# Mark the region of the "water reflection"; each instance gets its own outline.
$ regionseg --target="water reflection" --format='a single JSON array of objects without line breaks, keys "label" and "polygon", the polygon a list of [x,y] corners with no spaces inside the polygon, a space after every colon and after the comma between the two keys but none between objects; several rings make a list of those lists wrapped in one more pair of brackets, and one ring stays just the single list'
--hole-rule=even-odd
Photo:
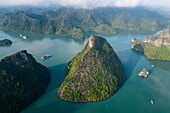
[{"label": "water reflection", "polygon": [[[47,34],[33,33],[29,33],[15,32],[7,31],[3,30],[5,33],[14,38],[17,39],[27,42],[40,41],[45,40],[43,39],[48,38],[52,40],[57,39],[68,42],[72,42],[73,41],[77,43],[80,43],[81,44],[85,42],[82,40],[72,39],[74,38],[68,37],[60,36],[53,34],[49,35]],[[20,33],[21,34],[27,37],[27,39],[22,39],[24,38],[20,37]]]}]

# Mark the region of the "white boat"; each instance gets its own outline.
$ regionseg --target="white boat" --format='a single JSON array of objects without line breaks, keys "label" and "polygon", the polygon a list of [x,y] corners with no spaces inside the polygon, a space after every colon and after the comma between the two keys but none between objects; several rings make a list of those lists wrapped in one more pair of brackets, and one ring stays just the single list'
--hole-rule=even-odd
[{"label": "white boat", "polygon": [[51,57],[52,56],[48,54],[41,57],[42,60],[47,59]]},{"label": "white boat", "polygon": [[154,100],[152,100],[149,102],[153,105],[154,104]]},{"label": "white boat", "polygon": [[20,37],[22,37],[22,34],[20,34]]},{"label": "white boat", "polygon": [[27,37],[25,36],[21,37],[24,39],[27,39]]}]

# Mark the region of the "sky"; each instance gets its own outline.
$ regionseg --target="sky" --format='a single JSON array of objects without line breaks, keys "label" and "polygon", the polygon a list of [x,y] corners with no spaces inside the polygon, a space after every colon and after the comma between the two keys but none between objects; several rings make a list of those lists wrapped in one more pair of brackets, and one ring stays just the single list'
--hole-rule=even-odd
[{"label": "sky", "polygon": [[0,6],[4,6],[21,5],[26,5],[43,6],[47,6],[53,4],[58,4],[64,6],[74,6],[84,8],[91,8],[102,7],[109,6],[124,7],[128,7],[145,6],[149,7],[164,8],[169,8],[170,0],[0,0]]}]

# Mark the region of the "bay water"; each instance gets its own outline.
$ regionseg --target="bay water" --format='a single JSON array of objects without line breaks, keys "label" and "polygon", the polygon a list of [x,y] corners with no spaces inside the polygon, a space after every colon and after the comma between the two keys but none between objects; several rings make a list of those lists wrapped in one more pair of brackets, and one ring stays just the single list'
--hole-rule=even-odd
[{"label": "bay water", "polygon": [[[83,49],[90,34],[86,34],[86,41],[80,41],[67,37],[63,37],[54,35],[36,34],[22,33],[18,33],[0,30],[0,39],[9,39],[13,41],[12,45],[8,47],[0,47],[0,59],[13,54],[21,50],[26,50],[33,55],[36,60],[40,63],[46,66],[50,69],[51,76],[51,80],[45,94],[21,112],[24,113],[169,113],[170,111],[170,62],[165,61],[149,60],[142,54],[131,50],[131,44],[130,40],[135,37],[140,40],[147,36],[153,35],[157,32],[143,31],[120,31],[118,35],[113,36],[109,36],[101,35],[103,37],[109,42],[118,56],[124,66],[125,73],[127,77],[126,81],[118,91],[111,98],[99,102],[81,103],[73,103],[61,100],[57,96],[57,90],[63,81],[65,77],[65,70],[68,62],[79,52]],[[138,73],[144,68],[149,70],[150,74],[148,78],[139,78]],[[44,61],[40,59],[40,57],[47,54],[53,55],[52,57]],[[28,39],[26,40],[18,36],[21,34],[28,36]],[[149,100],[154,100],[154,104],[152,105]],[[156,65],[152,69],[151,65]]]}]

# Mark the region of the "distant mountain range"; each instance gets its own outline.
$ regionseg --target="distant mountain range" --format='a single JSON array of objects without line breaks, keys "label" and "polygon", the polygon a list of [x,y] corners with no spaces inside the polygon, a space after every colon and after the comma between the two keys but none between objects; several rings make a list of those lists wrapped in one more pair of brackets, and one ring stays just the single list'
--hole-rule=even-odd
[{"label": "distant mountain range", "polygon": [[121,8],[113,7],[101,8],[89,9],[85,9],[63,8],[65,7],[60,8],[58,7],[54,8],[54,7],[42,9],[44,8],[41,8],[29,7],[22,10],[15,10],[11,11],[4,9],[1,8],[0,13],[0,25],[2,29],[18,32],[42,33],[49,34],[56,34],[64,36],[69,36],[74,38],[83,40],[85,31],[86,32],[95,32],[107,34],[116,34],[116,33],[115,29],[134,30],[159,30],[159,29],[167,27],[170,22],[166,15],[166,17],[162,14],[158,12],[149,10],[145,8],[141,7],[133,8]]}]

